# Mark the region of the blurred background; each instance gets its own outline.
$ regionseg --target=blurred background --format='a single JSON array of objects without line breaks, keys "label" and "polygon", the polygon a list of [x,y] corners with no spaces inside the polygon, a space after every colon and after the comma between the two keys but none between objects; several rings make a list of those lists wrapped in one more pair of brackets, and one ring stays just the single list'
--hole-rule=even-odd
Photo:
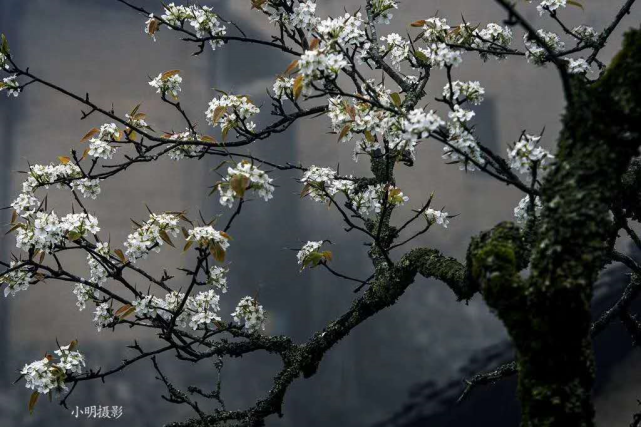
[{"label": "blurred background", "polygon": [[[513,426],[519,422],[514,380],[476,390],[463,404],[455,405],[465,377],[511,359],[512,355],[505,330],[477,295],[469,304],[458,303],[450,290],[440,283],[420,278],[395,305],[359,327],[327,354],[314,378],[295,381],[285,399],[284,418],[270,417],[269,426],[456,426],[476,422],[484,425]],[[92,101],[123,115],[140,102],[151,126],[160,131],[181,131],[185,124],[170,106],[162,103],[147,82],[162,71],[180,68],[183,79],[181,102],[203,133],[211,133],[204,116],[208,101],[216,95],[212,88],[250,95],[262,108],[258,127],[271,122],[269,100],[264,93],[292,59],[273,50],[250,45],[231,44],[193,57],[196,46],[179,41],[179,36],[163,27],[155,43],[143,33],[145,18],[113,0],[0,0],[0,32],[6,34],[16,61],[36,74],[79,94],[89,93]],[[135,330],[95,331],[90,307],[78,313],[70,285],[50,281],[0,301],[0,426],[125,425],[156,426],[194,416],[190,408],[168,404],[159,397],[164,390],[148,360],[107,378],[106,383],[88,382],[80,384],[68,402],[69,410],[42,399],[32,417],[27,414],[28,391],[22,383],[12,385],[23,365],[56,348],[56,338],[63,344],[77,338],[90,367],[106,369],[135,354],[125,347],[137,339],[147,351],[162,345],[151,336]],[[269,313],[268,334],[287,334],[300,343],[350,307],[354,286],[319,269],[299,273],[294,250],[309,240],[331,239],[336,270],[364,279],[372,273],[362,235],[344,232],[339,213],[299,196],[298,173],[271,173],[278,187],[272,202],[249,202],[231,230],[229,292],[222,297],[222,313],[231,313],[240,297],[256,294]],[[478,173],[465,173],[441,161],[442,146],[431,140],[420,145],[415,168],[398,167],[399,185],[410,198],[409,207],[417,208],[434,192],[434,206],[458,215],[446,230],[436,226],[413,245],[434,247],[462,260],[471,236],[511,218],[521,193]],[[483,62],[470,53],[453,75],[456,80],[479,80],[486,90],[486,102],[476,110],[477,133],[482,141],[502,155],[523,129],[535,134],[545,128],[543,147],[553,149],[564,104],[555,70],[532,67],[522,59]],[[110,237],[114,248],[132,231],[130,219],[143,220],[148,216],[145,203],[154,211],[187,210],[192,217],[230,216],[230,211],[207,193],[218,177],[212,171],[221,160],[209,157],[201,161],[161,162],[139,165],[103,183],[101,196],[87,204],[100,220],[102,238]],[[0,97],[0,206],[8,206],[20,190],[21,174],[32,163],[49,163],[73,149],[84,150],[78,141],[91,128],[106,122],[97,113],[80,122],[80,104],[35,84],[17,98]],[[641,394],[640,361],[622,327],[615,325],[597,339],[599,375],[596,393],[599,426],[629,425]],[[368,174],[368,164],[351,160],[352,144],[338,145],[326,118],[301,121],[288,132],[251,145],[245,151],[272,161],[338,167],[345,174]],[[228,409],[242,409],[267,393],[280,365],[275,357],[256,354],[224,361],[223,392]],[[469,23],[501,22],[505,15],[492,0],[402,1],[391,26],[382,26],[379,33],[406,32],[408,23],[438,15],[458,25],[462,14]],[[250,0],[208,1],[223,18],[236,22],[251,36],[267,38],[273,28],[262,14],[250,10]],[[158,360],[178,389],[190,384],[212,389],[217,378],[212,363],[179,364],[170,356]],[[560,15],[571,26],[583,23],[602,31],[624,1],[585,0],[585,10],[567,7]],[[192,259],[166,247],[142,265],[150,269],[166,269],[176,276],[175,289],[185,283],[176,269]],[[601,280],[594,310],[605,308],[626,282],[625,270],[612,268]],[[123,406],[123,415],[118,421],[75,418],[70,410],[93,405]],[[599,57],[607,63],[619,47],[623,30],[640,23],[640,6],[623,22]],[[363,7],[363,1],[318,0],[318,15],[333,16]],[[48,202],[60,215],[71,211],[72,203],[67,192],[51,189]],[[535,7],[524,3],[520,9],[541,28],[557,30],[548,20],[539,20]],[[440,95],[446,78],[437,71],[428,87],[429,98]],[[1,258],[7,260],[15,244],[13,235],[0,240]],[[160,15],[160,1],[131,0]],[[68,260],[81,274],[86,268],[84,258]],[[9,222],[8,211],[0,211],[2,225]],[[516,31],[515,46],[521,47],[521,31]],[[411,212],[406,208],[399,221]]]}]

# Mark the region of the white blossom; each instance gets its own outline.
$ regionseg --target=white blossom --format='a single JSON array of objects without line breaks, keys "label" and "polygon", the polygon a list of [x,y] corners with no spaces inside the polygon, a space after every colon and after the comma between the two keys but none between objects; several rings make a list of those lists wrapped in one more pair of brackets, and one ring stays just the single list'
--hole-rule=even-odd
[{"label": "white blossom", "polygon": [[13,95],[15,97],[19,96],[20,90],[20,85],[17,79],[17,75],[12,75],[14,76],[5,77],[0,85],[0,91],[7,89],[7,96],[9,97]]},{"label": "white blossom", "polygon": [[218,188],[220,195],[220,203],[224,206],[231,208],[236,200],[244,197],[244,192],[248,190],[252,190],[265,201],[269,201],[273,196],[274,186],[271,184],[273,180],[266,173],[255,166],[248,161],[244,160],[233,167],[228,167],[227,176],[218,184]]},{"label": "white blossom", "polygon": [[251,332],[255,332],[261,329],[264,330],[265,328],[266,313],[261,305],[259,305],[257,301],[251,297],[248,296],[241,299],[232,315],[235,322]]},{"label": "white blossom", "polygon": [[160,248],[164,242],[161,234],[166,233],[176,238],[180,230],[178,225],[179,219],[178,215],[170,214],[154,214],[152,213],[149,220],[145,222],[132,233],[128,236],[127,240],[124,244],[127,249],[126,254],[135,263],[137,259],[146,258],[150,251],[160,252]]},{"label": "white blossom", "polygon": [[585,59],[581,58],[575,59],[571,58],[567,58],[568,64],[568,72],[572,74],[585,74],[593,71],[592,70],[591,67]]},{"label": "white blossom", "polygon": [[449,223],[449,213],[441,211],[432,209],[433,208],[428,208],[424,214],[427,220],[431,224],[435,223],[441,225],[445,228],[447,228]]},{"label": "white blossom", "polygon": [[[33,277],[32,271],[25,266],[24,266],[8,273],[3,273],[0,277],[0,284],[5,283],[4,293],[5,299],[10,293],[13,297],[18,292],[27,290]],[[10,268],[16,267],[17,263],[13,260],[10,264]]]},{"label": "white blossom", "polygon": [[460,122],[454,121],[448,125],[448,143],[453,147],[445,146],[444,149],[445,153],[442,157],[446,160],[451,162],[460,163],[459,170],[475,171],[476,167],[475,163],[481,166],[485,165],[485,159],[480,148],[477,143],[475,138]]},{"label": "white blossom", "polygon": [[[509,27],[503,27],[495,23],[489,23],[485,28],[479,31],[477,30],[473,32],[472,47],[478,48],[483,50],[500,51],[502,49],[507,49],[513,40],[513,33]],[[495,58],[500,60],[506,58],[506,55],[498,53],[492,53]],[[483,60],[487,60],[490,54],[487,52],[478,52]]]},{"label": "white blossom", "polygon": [[[521,224],[527,222],[528,218],[529,218],[528,211],[530,203],[530,196],[526,195],[519,203],[514,209],[514,215],[516,219],[517,223]],[[534,201],[535,215],[538,216],[542,208],[542,205],[539,197],[537,195]]]},{"label": "white blossom", "polygon": [[527,174],[528,181],[530,180],[533,166],[536,162],[538,172],[546,170],[550,161],[554,159],[554,156],[537,144],[541,137],[527,134],[523,134],[519,140],[514,144],[513,149],[507,149],[510,167],[522,174]]},{"label": "white blossom", "polygon": [[538,12],[541,16],[547,11],[554,11],[560,8],[564,8],[567,4],[567,0],[543,0],[537,7]]},{"label": "white blossom", "polygon": [[177,73],[169,73],[169,75],[166,73],[161,73],[155,78],[150,81],[149,85],[157,89],[156,93],[164,94],[169,93],[172,97],[177,98],[178,94],[181,90],[180,84],[182,83],[182,77]]},{"label": "white blossom", "polygon": [[[173,147],[174,144],[167,146],[172,148],[167,153],[170,158],[175,161],[178,161],[186,157],[193,157],[198,155],[205,150],[205,146],[201,145],[188,144],[180,145]],[[181,133],[172,134],[168,136],[169,140],[180,142],[181,141],[195,141],[201,140],[202,136],[197,134],[194,134],[188,130]]]},{"label": "white blossom", "polygon": [[132,305],[135,309],[135,315],[142,317],[155,317],[157,313],[157,309],[153,306],[154,301],[154,297],[152,295],[148,295],[141,298],[137,298],[132,301]]},{"label": "white blossom", "polygon": [[311,166],[303,175],[300,182],[306,185],[306,194],[310,196],[314,201],[321,202],[326,202],[328,199],[326,192],[332,197],[339,192],[347,193],[351,192],[354,187],[354,181],[343,179],[338,179],[334,170],[330,168]]},{"label": "white blossom", "polygon": [[356,46],[360,45],[366,41],[366,33],[360,28],[363,24],[362,14],[359,12],[353,15],[346,12],[342,17],[332,18],[328,18],[320,22],[316,29],[324,43],[326,47],[331,48],[335,46],[340,46],[344,47],[348,45]]},{"label": "white blossom", "polygon": [[388,35],[381,37],[381,41],[385,42],[388,46],[381,45],[380,50],[382,55],[389,55],[392,65],[398,70],[400,70],[400,64],[409,57],[410,49],[410,43],[395,32]]},{"label": "white blossom", "polygon": [[573,34],[579,37],[583,43],[592,43],[596,42],[599,36],[598,32],[595,31],[593,27],[591,27],[584,25],[579,25],[572,30]]},{"label": "white blossom", "polygon": [[212,126],[219,126],[224,132],[236,128],[252,131],[257,127],[254,122],[247,120],[260,112],[260,109],[246,96],[224,95],[219,98],[215,98],[210,101],[208,109],[205,113],[208,123]]},{"label": "white blossom", "polygon": [[391,20],[393,16],[392,10],[398,9],[397,1],[393,0],[373,0],[372,3],[372,11],[374,18],[375,23],[390,24]]},{"label": "white blossom", "polygon": [[305,30],[312,30],[320,23],[321,19],[315,15],[317,5],[313,1],[309,0],[295,5],[293,13],[289,17],[289,21],[293,26]]},{"label": "white blossom", "polygon": [[454,110],[448,113],[448,117],[452,120],[462,123],[468,122],[475,116],[475,112],[470,110],[466,110],[462,108],[458,105],[454,105]]},{"label": "white blossom", "polygon": [[417,50],[425,57],[423,59],[430,65],[434,67],[438,66],[439,68],[443,68],[447,66],[452,66],[456,67],[461,64],[462,60],[461,52],[459,50],[448,47],[445,43],[432,43],[424,48],[421,47]]},{"label": "white blossom", "polygon": [[292,93],[294,83],[294,79],[284,76],[279,76],[274,83],[273,88],[274,96],[278,99],[282,101],[288,99],[288,97],[293,97],[293,91]]},{"label": "white blossom", "polygon": [[87,301],[94,301],[98,299],[100,295],[99,291],[93,287],[86,285],[82,283],[76,283],[73,292],[77,299],[76,305],[80,311],[85,310]]},{"label": "white blossom", "polygon": [[297,252],[297,258],[298,264],[304,267],[305,263],[313,253],[319,253],[319,249],[320,249],[324,242],[322,241],[309,241]]},{"label": "white blossom", "polygon": [[57,183],[58,187],[61,188],[61,182],[82,177],[82,173],[79,167],[73,163],[70,162],[66,164],[34,165],[30,166],[27,180],[23,182],[22,188],[24,193],[32,193],[40,186],[47,188],[53,183]]},{"label": "white blossom", "polygon": [[81,374],[84,366],[86,366],[85,359],[83,355],[80,352],[70,349],[70,345],[65,346],[61,346],[58,351],[57,349],[54,353],[59,357],[59,361],[56,365],[63,369],[68,373]]},{"label": "white blossom", "polygon": [[60,219],[60,225],[61,231],[69,235],[73,235],[72,241],[85,236],[88,233],[96,234],[100,229],[97,218],[89,214],[83,213],[76,214],[69,214]]},{"label": "white blossom", "polygon": [[28,223],[17,229],[16,242],[16,247],[25,251],[32,249],[35,251],[40,250],[49,253],[57,246],[61,244],[65,236],[65,234],[59,219],[53,210],[52,212],[37,212],[30,218]]},{"label": "white blossom", "polygon": [[206,284],[214,287],[218,289],[222,293],[226,293],[228,289],[227,284],[227,280],[226,276],[227,272],[227,269],[217,266],[212,266],[209,270],[207,278]]},{"label": "white blossom", "polygon": [[38,208],[40,204],[39,200],[35,197],[28,193],[22,193],[11,203],[11,207],[15,210],[17,215],[26,218],[33,214]]},{"label": "white blossom", "polygon": [[64,381],[65,377],[63,372],[59,372],[61,368],[56,368],[50,359],[49,359],[50,356],[23,366],[25,367],[19,372],[23,375],[26,382],[26,388],[32,389],[42,394],[46,394],[53,390],[59,390],[57,391],[67,390]]},{"label": "white blossom", "polygon": [[201,326],[206,326],[215,321],[221,321],[221,319],[217,313],[220,309],[219,304],[219,296],[212,290],[200,292],[193,298],[188,299],[187,309],[190,313],[190,317],[189,326],[194,330],[198,329]]},{"label": "white blossom", "polygon": [[422,37],[427,43],[442,43],[448,41],[448,34],[451,27],[447,23],[446,19],[435,17],[426,19],[423,26],[423,30]]},{"label": "white blossom", "polygon": [[[539,45],[536,40],[530,38],[527,32],[524,36],[524,41],[526,48],[526,57],[528,61],[536,65],[542,65],[545,61],[547,57],[547,52],[545,47]],[[540,29],[536,32],[539,37],[552,53],[557,53],[565,48],[565,43],[561,41],[561,40],[557,34]]]},{"label": "white blossom", "polygon": [[[189,21],[192,27],[194,27],[197,37],[201,38],[208,37],[223,37],[226,33],[226,28],[219,20],[217,14],[213,12],[211,8],[207,6],[194,6],[191,6],[191,15]],[[208,41],[213,51],[224,44],[224,41],[220,39],[212,39]]]},{"label": "white blossom", "polygon": [[475,105],[480,105],[484,99],[485,89],[480,86],[480,82],[476,81],[462,82],[457,80],[457,81],[452,82],[451,87],[449,83],[444,86],[443,91],[443,97],[449,100],[451,98],[458,103],[458,98],[464,95],[464,99]]},{"label": "white blossom", "polygon": [[229,246],[229,236],[222,232],[216,230],[211,226],[204,226],[202,227],[196,227],[191,230],[188,230],[188,235],[187,240],[197,243],[202,247],[208,247],[213,244],[218,244],[224,252]]},{"label": "white blossom", "polygon": [[95,179],[83,178],[83,179],[72,181],[72,187],[80,192],[84,198],[98,199],[97,198],[101,191],[100,184],[100,179]]},{"label": "white blossom", "polygon": [[94,318],[93,320],[96,326],[96,327],[99,332],[105,327],[112,323],[115,319],[111,310],[108,301],[97,306],[94,312]]}]

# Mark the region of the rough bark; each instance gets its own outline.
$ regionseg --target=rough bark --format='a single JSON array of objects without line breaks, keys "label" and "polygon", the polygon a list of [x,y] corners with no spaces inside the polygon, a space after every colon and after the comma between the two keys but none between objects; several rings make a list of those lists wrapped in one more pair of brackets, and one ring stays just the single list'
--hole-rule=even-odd
[{"label": "rough bark", "polygon": [[596,83],[591,85],[578,78],[572,81],[573,99],[563,119],[564,128],[559,139],[557,161],[543,183],[541,191],[544,208],[534,241],[529,278],[520,272],[526,264],[523,259],[523,238],[519,230],[511,224],[501,224],[473,241],[469,251],[467,267],[473,281],[478,284],[485,299],[506,325],[516,347],[519,376],[519,396],[522,408],[522,426],[527,427],[594,427],[594,411],[591,399],[594,371],[593,353],[590,337],[590,307],[593,285],[606,259],[611,219],[610,209],[619,190],[618,186],[624,176],[626,180],[636,181],[634,168],[628,169],[632,158],[637,155],[641,132],[641,104],[637,93],[641,83],[641,31],[631,31],[626,36],[624,46],[604,76]]}]

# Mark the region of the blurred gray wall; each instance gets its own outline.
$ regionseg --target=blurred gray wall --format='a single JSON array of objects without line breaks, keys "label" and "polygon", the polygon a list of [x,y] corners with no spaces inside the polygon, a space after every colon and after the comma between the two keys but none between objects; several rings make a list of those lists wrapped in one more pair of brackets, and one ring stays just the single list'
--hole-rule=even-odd
[{"label": "blurred gray wall", "polygon": [[[203,113],[216,88],[249,94],[264,105],[259,124],[269,123],[269,104],[264,91],[292,59],[255,46],[233,44],[192,57],[195,46],[183,44],[173,32],[162,29],[155,44],[143,32],[144,18],[112,0],[0,0],[0,30],[7,35],[16,59],[35,73],[81,94],[89,91],[92,101],[123,114],[141,101],[154,129],[180,131],[184,126],[171,108],[161,103],[147,83],[149,77],[170,69],[181,68],[184,79],[181,101],[206,134],[208,130]],[[295,382],[286,399],[285,418],[268,420],[273,426],[364,426],[382,419],[401,406],[411,385],[429,379],[446,382],[476,351],[506,338],[504,329],[478,297],[466,305],[457,303],[449,290],[437,282],[420,279],[397,304],[354,331],[328,354],[314,378]],[[259,200],[248,203],[232,230],[230,292],[223,297],[223,311],[229,313],[240,297],[258,292],[262,303],[270,313],[269,333],[288,334],[300,342],[347,309],[354,297],[352,285],[318,270],[299,273],[292,250],[308,240],[331,239],[336,269],[364,279],[371,273],[361,235],[345,233],[337,213],[309,200],[299,200],[295,173],[273,173],[279,188],[269,204]],[[91,367],[110,367],[132,353],[124,347],[138,337],[147,350],[159,345],[139,331],[95,332],[90,309],[78,313],[70,287],[53,282],[0,301],[0,425],[113,425],[92,420],[77,420],[54,403],[40,402],[34,416],[28,417],[26,407],[29,394],[22,384],[10,386],[22,366],[54,348],[56,338],[62,343],[78,337]],[[399,168],[399,184],[417,208],[434,190],[435,204],[458,216],[447,230],[436,229],[414,243],[429,245],[461,259],[471,236],[503,219],[509,219],[520,196],[516,191],[481,175],[461,172],[441,160],[442,147],[429,140],[420,146],[416,168]],[[563,105],[558,81],[553,69],[536,69],[521,60],[485,63],[468,54],[454,78],[480,80],[489,97],[476,118],[480,139],[501,153],[525,129],[532,133],[546,127],[544,146],[552,149]],[[0,98],[0,205],[6,206],[19,191],[21,176],[10,172],[26,168],[30,163],[48,163],[80,146],[78,142],[88,129],[104,122],[97,114],[80,122],[80,105],[47,89],[33,85],[17,99]],[[139,165],[103,184],[103,194],[88,206],[98,214],[104,236],[110,234],[112,242],[123,242],[130,229],[129,218],[145,219],[145,202],[155,211],[186,209],[194,216],[230,215],[207,190],[218,179],[212,171],[218,159]],[[173,406],[159,399],[161,384],[154,380],[149,364],[144,362],[102,383],[82,383],[69,402],[71,406],[124,405],[123,423],[154,426],[193,415],[185,408]],[[246,151],[279,162],[340,166],[342,173],[367,173],[366,162],[352,163],[351,144],[337,146],[334,135],[327,135],[329,120],[304,120],[288,133],[251,145]],[[226,361],[223,386],[230,409],[247,405],[266,393],[279,366],[275,358],[252,354],[240,360]],[[462,10],[469,22],[497,21],[504,17],[493,1],[405,1],[390,28],[381,28],[381,33],[406,31],[405,24],[437,14],[458,23]],[[212,1],[220,15],[237,22],[254,36],[267,37],[271,27],[259,13],[249,11],[249,0]],[[179,386],[194,383],[210,388],[216,376],[210,364],[175,364],[170,357],[159,361],[172,369],[171,379]],[[568,8],[569,23],[586,23],[600,29],[614,12],[611,1],[592,0],[583,11]],[[166,248],[146,264],[149,268],[174,268],[192,260]],[[355,10],[362,2],[354,1],[319,1],[319,15],[324,16]],[[50,202],[60,214],[69,211],[72,203],[64,192],[51,190]],[[445,80],[438,71],[427,89],[433,94],[440,94]],[[620,44],[619,30],[601,57],[609,60]],[[4,260],[13,246],[13,236],[2,239]],[[159,12],[158,1],[136,0],[137,4]],[[639,8],[620,27],[639,24]],[[538,16],[533,6],[525,7],[529,19]],[[84,269],[82,260],[69,260]]]}]

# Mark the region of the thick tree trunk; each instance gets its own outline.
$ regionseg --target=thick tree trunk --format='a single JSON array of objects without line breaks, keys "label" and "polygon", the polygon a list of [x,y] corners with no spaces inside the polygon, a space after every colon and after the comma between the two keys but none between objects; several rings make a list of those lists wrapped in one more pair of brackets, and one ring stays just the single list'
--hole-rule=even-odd
[{"label": "thick tree trunk", "polygon": [[504,322],[516,346],[519,377],[519,396],[522,408],[522,426],[527,427],[594,427],[594,413],[591,397],[594,374],[593,356],[590,335],[590,303],[593,285],[607,258],[612,236],[611,208],[617,197],[620,182],[640,144],[641,126],[641,101],[637,93],[641,85],[641,31],[632,31],[627,36],[622,50],[599,82],[591,86],[581,79],[572,80],[573,98],[564,118],[564,129],[559,140],[557,161],[542,185],[541,194],[544,210],[537,226],[531,250],[530,275],[525,279],[520,272],[528,263],[529,254],[522,249],[526,245],[521,232],[511,224],[501,224],[473,241],[468,254],[468,269],[472,281],[477,282],[486,300]]}]

